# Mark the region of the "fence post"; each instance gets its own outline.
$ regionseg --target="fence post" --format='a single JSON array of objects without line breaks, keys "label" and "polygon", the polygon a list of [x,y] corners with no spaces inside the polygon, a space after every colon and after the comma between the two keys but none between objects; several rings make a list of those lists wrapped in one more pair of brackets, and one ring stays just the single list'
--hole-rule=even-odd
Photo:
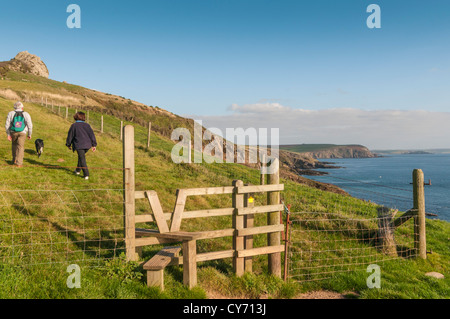
[{"label": "fence post", "polygon": [[[254,215],[252,214],[248,214],[250,215],[245,215],[244,220],[244,228],[253,228],[254,226]],[[245,195],[244,193],[244,207],[254,207],[254,200],[252,194],[250,194],[246,193]],[[254,248],[253,247],[253,235],[250,235],[245,237],[244,246],[245,250]],[[250,255],[250,257],[245,257],[245,272],[252,272],[253,259]],[[248,184],[244,185],[248,187]]]},{"label": "fence post", "polygon": [[244,236],[237,236],[238,231],[244,228],[244,215],[238,215],[238,209],[244,207],[244,194],[237,194],[237,188],[243,186],[243,182],[240,180],[234,180],[233,183],[234,188],[233,197],[232,203],[235,210],[233,216],[233,228],[235,229],[235,233],[233,237],[233,248],[235,252],[235,255],[233,259],[233,267],[235,272],[238,277],[243,275],[245,270],[244,260],[243,256],[238,258],[237,252],[244,250]]},{"label": "fence post", "polygon": [[124,222],[126,257],[128,261],[136,261],[137,259],[135,243],[135,178],[134,155],[134,126],[128,125],[124,127],[123,156],[123,176],[124,198]]},{"label": "fence post", "polygon": [[[269,272],[274,275],[281,278],[281,253],[273,253],[268,255],[268,264]],[[268,184],[279,184],[279,162],[278,158],[271,157],[270,168],[271,172],[268,176]],[[268,246],[279,246],[281,243],[280,232],[268,233]],[[267,217],[267,221],[268,225],[280,225],[280,211],[268,213]],[[280,204],[280,191],[274,191],[272,192],[268,192],[268,205],[276,205]]]},{"label": "fence post", "polygon": [[265,180],[266,176],[267,175],[263,174],[265,166],[266,158],[266,154],[264,153],[262,153],[260,161],[260,185],[265,185]]},{"label": "fence post", "polygon": [[425,213],[425,205],[424,182],[424,175],[422,169],[413,169],[413,189],[414,207],[417,211],[417,214],[414,218],[414,246],[416,255],[423,259],[427,259],[426,246],[426,236]]},{"label": "fence post", "polygon": [[103,115],[101,115],[101,133],[103,133]]},{"label": "fence post", "polygon": [[66,105],[66,110],[65,117],[66,121],[68,118],[68,108]]},{"label": "fence post", "polygon": [[120,126],[120,139],[122,142],[123,138],[123,122],[121,119]]},{"label": "fence post", "polygon": [[147,145],[147,149],[149,148],[150,144],[151,128],[151,122],[149,122],[148,125],[148,132]]}]

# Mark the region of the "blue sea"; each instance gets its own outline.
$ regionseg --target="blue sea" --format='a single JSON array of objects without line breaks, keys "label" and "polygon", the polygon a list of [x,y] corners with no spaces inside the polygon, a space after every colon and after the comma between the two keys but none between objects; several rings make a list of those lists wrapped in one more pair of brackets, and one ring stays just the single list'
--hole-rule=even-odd
[{"label": "blue sea", "polygon": [[319,169],[330,174],[323,176],[305,176],[311,179],[336,185],[355,197],[371,201],[404,211],[413,208],[412,173],[415,168],[423,169],[425,182],[432,185],[425,185],[425,196],[426,212],[439,215],[435,218],[450,221],[450,154],[406,154],[402,155],[384,155],[378,158],[350,159],[332,159],[320,160],[341,167],[336,169]]}]

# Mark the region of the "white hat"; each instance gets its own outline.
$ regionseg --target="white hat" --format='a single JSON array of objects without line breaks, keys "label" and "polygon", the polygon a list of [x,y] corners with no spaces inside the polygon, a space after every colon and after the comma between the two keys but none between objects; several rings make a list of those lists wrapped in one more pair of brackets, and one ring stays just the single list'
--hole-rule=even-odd
[{"label": "white hat", "polygon": [[22,103],[19,101],[15,103],[14,106],[14,110],[23,110],[23,106],[24,107]]}]

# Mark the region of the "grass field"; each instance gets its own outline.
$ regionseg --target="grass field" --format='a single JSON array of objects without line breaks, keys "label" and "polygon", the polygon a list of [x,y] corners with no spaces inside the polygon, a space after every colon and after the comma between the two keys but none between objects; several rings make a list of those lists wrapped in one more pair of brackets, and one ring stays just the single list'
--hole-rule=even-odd
[{"label": "grass field", "polygon": [[[364,267],[333,275],[329,280],[305,283],[285,282],[268,274],[266,255],[254,258],[254,273],[238,278],[233,273],[231,259],[200,263],[198,269],[198,287],[190,290],[182,286],[182,267],[170,267],[166,269],[164,292],[146,286],[145,274],[139,263],[127,262],[123,258],[122,183],[122,146],[119,136],[120,121],[112,116],[105,116],[105,133],[98,132],[99,114],[90,112],[90,122],[96,130],[98,144],[97,153],[88,152],[87,161],[91,171],[91,178],[87,181],[73,174],[77,156],[65,147],[66,134],[71,122],[39,105],[26,103],[26,110],[31,114],[34,125],[33,139],[26,142],[24,167],[19,169],[10,165],[10,145],[5,135],[0,140],[0,191],[2,203],[0,215],[0,298],[206,298],[211,295],[235,298],[295,298],[299,293],[316,290],[329,290],[342,293],[355,292],[361,298],[449,298],[450,284],[449,276],[450,262],[450,224],[439,220],[427,220],[427,234],[428,246],[433,252],[426,261],[415,259],[396,259],[382,263],[382,281],[380,289],[369,289],[366,284],[367,274]],[[171,211],[174,205],[176,188],[182,188],[231,185],[233,178],[256,184],[260,183],[258,171],[236,164],[174,164],[169,156],[174,143],[160,134],[152,132],[150,148],[146,149],[147,128],[135,124],[136,136],[136,190],[156,190],[165,212]],[[376,217],[376,205],[346,196],[325,192],[289,181],[283,181],[286,185],[282,196],[285,203],[292,205],[291,211],[331,211],[342,216]],[[223,196],[190,198],[186,206],[187,210],[224,207],[231,202],[231,197]],[[231,218],[212,218],[207,220],[193,220],[181,226],[189,230],[220,229],[229,226]],[[81,289],[69,289],[66,284],[68,264],[81,264]],[[229,249],[230,239],[220,239],[208,242],[202,241],[197,244],[199,252],[220,249]],[[42,158],[36,157],[33,141],[41,137],[46,144]],[[0,113],[5,117],[15,101],[0,98]],[[142,261],[152,256],[162,246],[144,247]],[[442,280],[426,277],[425,272],[438,271],[447,277]],[[148,204],[141,202],[136,204],[138,213],[148,210]],[[255,236],[255,246],[264,245],[266,236]],[[265,217],[261,217],[255,223],[265,223]],[[318,239],[319,249],[327,249]],[[264,201],[265,197],[257,197],[256,201]],[[339,238],[345,240],[345,235],[341,234]],[[409,234],[406,226],[404,233]]]}]

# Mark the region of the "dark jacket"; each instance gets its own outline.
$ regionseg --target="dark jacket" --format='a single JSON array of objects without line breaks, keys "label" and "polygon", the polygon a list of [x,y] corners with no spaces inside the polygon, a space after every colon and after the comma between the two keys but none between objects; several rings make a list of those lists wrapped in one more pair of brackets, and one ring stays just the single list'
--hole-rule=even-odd
[{"label": "dark jacket", "polygon": [[66,143],[66,147],[72,147],[73,151],[83,149],[89,149],[92,147],[96,147],[97,145],[96,139],[93,131],[90,125],[82,121],[78,121],[72,124],[68,132]]}]

